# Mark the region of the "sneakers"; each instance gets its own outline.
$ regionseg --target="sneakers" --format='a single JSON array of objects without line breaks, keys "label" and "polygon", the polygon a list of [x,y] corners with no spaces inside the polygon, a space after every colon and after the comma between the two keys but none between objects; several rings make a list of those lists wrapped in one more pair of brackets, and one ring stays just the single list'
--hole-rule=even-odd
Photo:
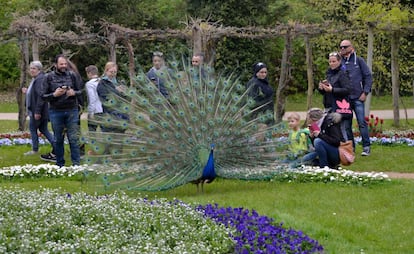
[{"label": "sneakers", "polygon": [[364,151],[360,154],[363,156],[369,156],[370,154],[370,147],[364,147],[363,150]]},{"label": "sneakers", "polygon": [[50,152],[50,153],[42,155],[40,157],[42,160],[52,162],[56,162],[56,155],[54,155],[54,154]]},{"label": "sneakers", "polygon": [[33,155],[34,155],[38,153],[38,151],[34,151],[32,150],[30,151],[29,151],[23,154],[26,156]]}]

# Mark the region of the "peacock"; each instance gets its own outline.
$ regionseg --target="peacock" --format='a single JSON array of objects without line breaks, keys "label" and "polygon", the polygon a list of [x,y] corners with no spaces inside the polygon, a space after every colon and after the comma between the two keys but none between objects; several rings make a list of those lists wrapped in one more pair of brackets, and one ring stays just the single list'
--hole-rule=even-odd
[{"label": "peacock", "polygon": [[115,126],[123,131],[115,132],[89,132],[84,138],[91,150],[85,161],[96,169],[102,176],[104,186],[109,187],[149,191],[165,190],[189,183],[202,184],[211,182],[217,177],[243,179],[269,179],[279,172],[280,162],[285,155],[287,144],[286,139],[276,138],[282,133],[286,133],[286,126],[282,123],[269,126],[264,123],[273,116],[271,112],[252,114],[261,108],[256,106],[253,99],[249,97],[245,86],[234,73],[216,73],[212,67],[192,67],[186,60],[168,62],[168,67],[157,73],[163,80],[169,95],[163,95],[147,77],[143,71],[138,71],[133,81],[135,85],[127,88],[122,96],[112,95],[102,104],[116,109],[122,114],[129,115],[129,119],[118,118],[105,114],[94,120],[98,125]]}]

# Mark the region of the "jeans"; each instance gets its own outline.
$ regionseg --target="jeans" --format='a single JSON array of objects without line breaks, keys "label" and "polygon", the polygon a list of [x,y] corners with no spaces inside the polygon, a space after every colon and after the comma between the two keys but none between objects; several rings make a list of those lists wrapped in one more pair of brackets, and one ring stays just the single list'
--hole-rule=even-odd
[{"label": "jeans", "polygon": [[52,146],[53,150],[54,149],[55,143],[54,136],[49,132],[48,127],[48,119],[40,118],[42,119],[37,120],[33,117],[35,116],[34,115],[30,116],[29,125],[29,126],[32,142],[32,150],[34,151],[38,151],[39,149],[39,142],[37,130],[39,130],[47,139]]},{"label": "jeans", "polygon": [[287,158],[282,161],[282,163],[290,164],[289,165],[289,167],[292,168],[296,168],[301,166],[302,165],[306,165],[313,166],[314,164],[314,162],[317,157],[317,153],[313,151],[307,153],[302,156],[298,156],[297,158]]},{"label": "jeans", "polygon": [[[350,140],[352,140],[353,142],[352,127],[352,119],[343,119],[342,121],[341,119],[340,127],[342,135],[345,141]],[[351,134],[352,136],[350,136]]]},{"label": "jeans", "polygon": [[80,128],[79,122],[78,109],[77,108],[64,111],[60,111],[52,109],[49,109],[49,113],[52,126],[55,135],[56,143],[55,148],[56,160],[56,164],[61,167],[65,165],[64,152],[64,141],[65,129],[69,143],[72,163],[74,165],[80,165],[80,150],[79,146]]},{"label": "jeans", "polygon": [[323,140],[317,137],[314,141],[314,147],[319,159],[319,166],[322,168],[326,166],[330,168],[336,168],[339,164],[340,163],[339,152],[338,147],[333,146],[329,144]]},{"label": "jeans", "polygon": [[[365,120],[365,112],[364,102],[363,102],[358,99],[354,99],[356,100],[351,100],[351,106],[355,114],[359,128],[360,134],[362,139],[362,143],[363,147],[370,147],[370,143],[369,132],[368,126]],[[348,140],[352,140],[353,142],[354,148],[355,146],[354,137],[352,131],[352,121],[349,121],[348,125],[346,131],[347,129]]]}]

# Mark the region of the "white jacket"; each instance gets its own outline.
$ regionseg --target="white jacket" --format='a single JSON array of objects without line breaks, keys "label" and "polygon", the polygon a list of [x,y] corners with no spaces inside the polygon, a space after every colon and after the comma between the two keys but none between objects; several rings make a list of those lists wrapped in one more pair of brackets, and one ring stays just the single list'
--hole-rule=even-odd
[{"label": "white jacket", "polygon": [[102,104],[99,98],[97,91],[97,87],[100,79],[98,78],[93,78],[87,82],[85,86],[86,86],[87,93],[88,99],[88,114],[92,114],[101,113],[103,112]]}]

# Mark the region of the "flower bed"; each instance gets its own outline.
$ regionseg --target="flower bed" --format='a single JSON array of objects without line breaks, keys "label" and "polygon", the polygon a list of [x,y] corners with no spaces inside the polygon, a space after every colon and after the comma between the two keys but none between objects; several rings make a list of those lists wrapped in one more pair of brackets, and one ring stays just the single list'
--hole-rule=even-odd
[{"label": "flower bed", "polygon": [[388,175],[381,172],[357,172],[349,170],[343,169],[331,169],[327,167],[323,168],[306,166],[303,166],[297,169],[282,172],[276,176],[273,180],[275,181],[294,182],[333,182],[345,184],[366,185],[391,181]]},{"label": "flower bed", "polygon": [[[374,136],[370,137],[371,143],[381,145],[398,145],[405,144],[409,146],[414,146],[414,131],[410,130],[405,131],[386,131],[378,133]],[[25,132],[17,132],[19,133],[0,134],[0,146],[25,145],[30,145],[32,142],[29,133]],[[43,135],[39,135],[39,144],[42,145],[49,144],[46,138],[45,139]],[[358,143],[362,142],[361,138],[358,133],[355,133],[355,142]],[[283,140],[287,138],[287,134],[283,134],[282,136],[275,137]],[[68,142],[65,140],[66,144]]]},{"label": "flower bed", "polygon": [[272,219],[265,216],[261,216],[254,210],[250,211],[242,208],[234,208],[230,207],[226,208],[220,207],[217,204],[213,205],[209,204],[205,206],[198,206],[198,210],[202,211],[207,217],[211,218],[215,221],[228,227],[237,229],[233,236],[236,242],[235,253],[323,253],[323,247],[316,241],[310,238],[301,232],[291,229],[287,229],[283,227],[283,222],[276,226]]},{"label": "flower bed", "polygon": [[[381,182],[390,181],[390,178],[385,174],[381,172],[359,172],[343,169],[338,170],[334,169],[307,166],[303,166],[297,169],[282,170],[280,167],[280,173],[270,180],[272,181],[289,182],[334,182],[350,184],[364,185]],[[55,165],[47,164],[33,165],[28,164],[20,166],[15,166],[0,168],[0,176],[4,179],[29,178],[44,177],[63,177],[86,176],[92,173],[99,173],[99,170],[93,167],[86,165],[79,166],[61,167],[61,168]]]},{"label": "flower bed", "polygon": [[2,213],[2,227],[0,227],[0,253],[7,253],[323,253],[323,247],[316,241],[303,234],[302,232],[283,228],[282,223],[276,224],[271,219],[242,208],[222,208],[217,205],[210,205],[193,207],[177,201],[134,199],[120,193],[98,197],[89,196],[84,193],[62,194],[55,190],[45,190],[27,192],[20,189],[0,189],[0,209]]},{"label": "flower bed", "polygon": [[144,199],[133,199],[123,195],[117,194],[100,197],[92,197],[83,193],[69,194],[63,195],[57,191],[52,190],[32,191],[28,192],[18,189],[1,189],[0,204],[2,215],[2,225],[0,229],[0,253],[7,253],[231,253],[234,247],[234,242],[230,236],[234,229],[225,227],[201,216],[194,208],[179,202],[170,203],[160,200],[150,202]]}]

